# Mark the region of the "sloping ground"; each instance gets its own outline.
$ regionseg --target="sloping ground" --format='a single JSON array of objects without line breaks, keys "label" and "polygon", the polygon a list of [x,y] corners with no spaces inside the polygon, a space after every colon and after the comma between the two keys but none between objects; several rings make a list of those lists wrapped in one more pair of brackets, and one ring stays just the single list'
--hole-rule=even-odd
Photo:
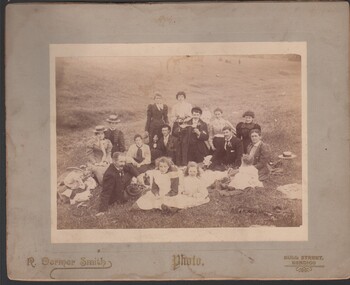
[{"label": "sloping ground", "polygon": [[[276,194],[275,186],[293,183],[301,183],[301,86],[300,61],[296,57],[278,56],[268,57],[220,56],[196,57],[127,57],[61,58],[57,59],[56,79],[57,93],[57,166],[59,176],[68,166],[78,166],[85,163],[85,141],[93,135],[92,130],[96,125],[106,124],[105,120],[111,112],[121,115],[122,123],[118,126],[125,134],[127,147],[131,144],[134,134],[144,132],[147,104],[152,103],[154,91],[159,91],[163,94],[165,103],[170,107],[176,103],[175,94],[182,89],[187,93],[187,100],[194,105],[202,106],[206,104],[212,112],[217,106],[223,109],[225,117],[235,125],[242,120],[241,116],[245,110],[250,109],[255,112],[257,122],[262,126],[263,140],[271,146],[274,161],[282,151],[290,150],[298,156],[295,160],[283,162],[284,173],[273,178],[273,182],[266,189],[238,197],[222,197],[216,192],[211,193],[211,203],[183,211],[170,216],[158,212],[136,213],[129,214],[131,203],[114,206],[106,216],[98,219],[92,215],[96,209],[96,201],[92,201],[89,209],[78,209],[74,206],[58,204],[58,224],[60,228],[99,228],[166,227],[241,226],[255,225],[296,226],[301,225],[301,202],[284,199]],[[93,199],[97,199],[98,188]]]}]

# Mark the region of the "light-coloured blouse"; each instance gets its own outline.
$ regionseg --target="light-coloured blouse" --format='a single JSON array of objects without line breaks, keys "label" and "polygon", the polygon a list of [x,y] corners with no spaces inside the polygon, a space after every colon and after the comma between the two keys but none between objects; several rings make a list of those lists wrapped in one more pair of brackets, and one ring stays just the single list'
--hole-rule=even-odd
[{"label": "light-coloured blouse", "polygon": [[191,116],[192,105],[190,103],[186,102],[179,102],[172,107],[171,114],[170,119],[171,117],[171,122],[175,122],[178,117],[183,118],[188,117],[186,116]]},{"label": "light-coloured blouse", "polygon": [[[134,158],[136,158],[138,147],[135,145],[137,144],[132,144],[129,148],[129,149],[126,156],[126,162],[128,163],[132,163],[133,165],[137,165],[137,163]],[[150,148],[148,145],[144,144],[141,147],[142,152],[142,156],[143,160],[140,164],[141,165],[146,165],[151,163],[151,155]]]},{"label": "light-coloured blouse", "polygon": [[222,118],[220,119],[214,118],[209,125],[209,143],[212,148],[213,146],[213,138],[216,137],[224,137],[222,129],[226,126],[231,127],[233,131],[233,134],[236,135],[236,130],[235,128],[229,121]]}]

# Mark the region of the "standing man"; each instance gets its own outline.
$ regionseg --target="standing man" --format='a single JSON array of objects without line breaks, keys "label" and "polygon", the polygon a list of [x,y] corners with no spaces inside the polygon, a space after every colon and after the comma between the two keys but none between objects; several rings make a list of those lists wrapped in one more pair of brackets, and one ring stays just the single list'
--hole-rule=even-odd
[{"label": "standing man", "polygon": [[224,140],[220,140],[214,153],[212,159],[212,164],[211,168],[223,169],[228,166],[230,167],[237,168],[241,165],[241,159],[243,152],[243,145],[241,140],[237,138],[233,135],[233,129],[229,126],[223,127]]},{"label": "standing man", "polygon": [[205,156],[208,155],[208,148],[205,142],[209,139],[208,128],[207,124],[202,120],[200,118],[203,111],[198,107],[193,107],[191,111],[192,117],[189,121],[182,123],[174,124],[174,128],[173,133],[180,140],[178,153],[179,151],[180,153],[179,161],[177,161],[178,164],[183,166],[187,164],[190,160],[198,163],[203,162]]},{"label": "standing man", "polygon": [[131,165],[126,165],[126,157],[124,153],[115,152],[112,156],[112,162],[109,166],[104,174],[103,178],[102,191],[100,195],[100,201],[99,212],[96,216],[102,215],[108,208],[108,206],[116,202],[121,203],[126,202],[126,194],[125,192],[126,188],[130,183],[132,178],[138,176],[139,174],[135,168]]},{"label": "standing man", "polygon": [[155,93],[154,98],[155,103],[148,106],[147,113],[147,119],[145,129],[147,135],[148,133],[149,139],[149,144],[151,144],[153,140],[155,135],[157,135],[159,139],[161,136],[161,128],[164,124],[168,124],[169,123],[168,118],[168,106],[164,104],[163,103],[163,99],[161,94],[159,93]]},{"label": "standing man", "polygon": [[111,141],[113,147],[112,148],[112,154],[115,152],[124,152],[125,150],[125,143],[124,136],[123,132],[117,129],[117,126],[120,121],[120,120],[117,115],[110,115],[107,121],[109,123],[109,127],[105,132],[105,138]]},{"label": "standing man", "polygon": [[176,158],[176,154],[178,143],[178,139],[172,135],[171,134],[171,129],[170,125],[163,125],[162,128],[162,135],[163,135],[160,140],[161,148],[163,152],[163,155],[167,157],[170,157],[174,163],[175,164],[177,164]]}]

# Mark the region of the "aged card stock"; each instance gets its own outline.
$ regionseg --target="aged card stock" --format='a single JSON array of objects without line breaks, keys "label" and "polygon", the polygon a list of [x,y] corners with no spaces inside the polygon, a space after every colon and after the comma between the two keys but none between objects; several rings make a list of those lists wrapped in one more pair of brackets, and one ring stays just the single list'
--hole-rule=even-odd
[{"label": "aged card stock", "polygon": [[133,280],[214,279],[298,279],[345,278],[349,276],[349,197],[349,180],[348,5],[342,2],[332,3],[229,3],[137,4],[11,4],[6,11],[7,237],[7,261],[9,278],[17,280]]}]

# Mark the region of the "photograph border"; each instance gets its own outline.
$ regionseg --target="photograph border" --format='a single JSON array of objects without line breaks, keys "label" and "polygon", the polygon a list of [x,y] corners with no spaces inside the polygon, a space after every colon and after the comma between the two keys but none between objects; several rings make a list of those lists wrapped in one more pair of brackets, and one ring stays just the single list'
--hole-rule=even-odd
[{"label": "photograph border", "polygon": [[[211,42],[209,43],[171,43],[123,44],[50,44],[50,116],[51,160],[51,243],[58,243],[136,243],[145,242],[149,243],[162,242],[205,242],[268,241],[308,241],[308,221],[307,136],[307,47],[306,42],[252,42],[237,43]],[[56,120],[56,85],[55,80],[56,76],[55,61],[56,57],[71,57],[146,56],[182,56],[247,55],[272,55],[275,54],[297,54],[301,56],[301,70],[302,146],[302,225],[298,227],[268,227],[263,226],[256,228],[179,228],[157,229],[91,229],[57,230],[57,199],[56,195],[57,183]]]}]

